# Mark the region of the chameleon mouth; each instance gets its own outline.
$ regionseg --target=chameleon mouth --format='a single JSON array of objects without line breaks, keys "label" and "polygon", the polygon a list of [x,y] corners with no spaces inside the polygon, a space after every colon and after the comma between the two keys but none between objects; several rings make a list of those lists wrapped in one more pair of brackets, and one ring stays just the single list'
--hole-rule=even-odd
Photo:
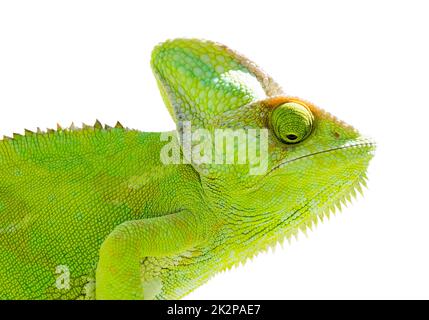
[{"label": "chameleon mouth", "polygon": [[[299,230],[306,235],[308,230],[312,230],[318,224],[318,220],[322,221],[326,218],[329,219],[330,215],[341,211],[343,207],[352,202],[352,198],[357,198],[357,194],[363,195],[363,188],[367,188],[367,180],[366,169],[373,156],[376,147],[376,143],[369,139],[359,139],[361,140],[335,148],[323,150],[291,159],[280,164],[271,170],[271,172],[292,162],[322,154],[355,148],[365,150],[357,154],[356,160],[361,161],[362,165],[355,174],[354,178],[349,182],[344,184],[332,183],[325,186],[319,190],[317,194],[313,195],[305,206],[294,211],[292,215],[294,219],[299,219],[299,217],[303,217],[297,228],[290,229],[286,231],[281,239],[275,241],[276,244],[279,240],[282,244],[286,238],[289,242],[293,236],[297,238]],[[323,201],[317,201],[320,194],[327,194],[331,195]]]},{"label": "chameleon mouth", "polygon": [[362,153],[362,155],[368,155],[370,160],[373,156],[376,147],[376,143],[369,139],[364,139],[358,142],[346,144],[342,146],[334,148],[319,151],[312,153],[306,154],[283,162],[275,166],[269,171],[265,174],[268,175],[273,172],[291,163],[322,154],[335,152],[343,150],[346,150],[354,148],[361,149],[367,148],[368,149],[366,153]]},{"label": "chameleon mouth", "polygon": [[[283,162],[270,170],[267,174],[289,163],[294,162],[310,157],[332,152],[348,150],[354,148],[358,149],[356,153],[356,160],[362,162],[351,179],[345,183],[341,183],[341,180],[322,186],[317,192],[306,199],[304,204],[290,210],[276,212],[277,221],[273,225],[269,224],[265,227],[264,232],[268,237],[261,239],[259,248],[249,253],[249,256],[243,263],[251,259],[261,251],[267,251],[270,247],[273,252],[279,245],[283,247],[284,242],[291,242],[292,238],[298,238],[302,234],[307,235],[309,231],[314,230],[318,224],[330,219],[331,216],[336,214],[360,195],[363,195],[363,189],[367,187],[366,167],[371,159],[376,148],[376,143],[369,139],[362,138],[336,148],[327,149],[303,155]],[[320,198],[324,194],[329,194],[328,197]],[[237,266],[241,263],[238,262],[233,265]],[[243,241],[250,241],[248,238]],[[254,239],[254,234],[250,238]]]}]

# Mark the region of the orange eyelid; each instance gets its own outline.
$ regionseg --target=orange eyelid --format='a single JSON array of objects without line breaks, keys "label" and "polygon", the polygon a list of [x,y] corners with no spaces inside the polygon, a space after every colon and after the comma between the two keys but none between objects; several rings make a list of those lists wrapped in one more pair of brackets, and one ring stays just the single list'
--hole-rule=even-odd
[{"label": "orange eyelid", "polygon": [[274,108],[282,104],[290,102],[294,102],[300,104],[304,106],[308,109],[311,110],[311,109],[308,104],[302,101],[301,99],[293,97],[283,96],[276,96],[267,99],[262,102],[264,106]]}]

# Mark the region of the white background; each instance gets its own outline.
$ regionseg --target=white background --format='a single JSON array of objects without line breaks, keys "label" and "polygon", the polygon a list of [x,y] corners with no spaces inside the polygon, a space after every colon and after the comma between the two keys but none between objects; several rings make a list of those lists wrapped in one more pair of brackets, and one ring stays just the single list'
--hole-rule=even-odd
[{"label": "white background", "polygon": [[218,1],[203,1],[4,1],[0,2],[0,133],[8,135],[28,129],[55,127],[57,122],[65,126],[71,123],[92,122],[96,119],[111,125],[118,119],[129,127],[149,131],[159,131],[173,128],[173,124],[159,96],[149,65],[151,47],[167,38],[182,37],[200,37],[222,42],[244,53],[259,64],[284,86],[287,93],[307,99],[324,108],[371,136],[378,142],[378,149],[369,171],[370,183],[365,196],[313,232],[272,253],[264,253],[242,267],[220,274],[187,297],[191,299],[224,298],[264,298],[282,299],[311,298],[429,298],[429,212],[426,200],[428,196],[428,113],[429,73],[428,8],[423,1],[256,1]]}]

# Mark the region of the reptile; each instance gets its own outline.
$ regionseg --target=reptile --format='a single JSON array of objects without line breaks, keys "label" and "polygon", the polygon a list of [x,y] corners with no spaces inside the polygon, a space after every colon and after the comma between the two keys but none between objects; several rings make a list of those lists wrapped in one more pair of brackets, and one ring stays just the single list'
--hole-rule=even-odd
[{"label": "reptile", "polygon": [[[263,70],[244,56],[219,43],[196,39],[173,39],[157,45],[152,51],[151,64],[161,95],[176,125],[176,129],[168,132],[143,132],[124,127],[120,122],[112,127],[97,122],[93,125],[30,131],[0,140],[0,299],[179,299],[207,281],[218,272],[244,262],[261,252],[312,227],[350,200],[365,185],[367,168],[375,150],[375,143],[344,122],[308,101],[285,94],[282,88]],[[236,154],[253,149],[255,155],[238,162]],[[218,140],[209,138],[228,131]],[[226,161],[227,151],[235,153]],[[239,131],[249,140],[240,140]]]}]

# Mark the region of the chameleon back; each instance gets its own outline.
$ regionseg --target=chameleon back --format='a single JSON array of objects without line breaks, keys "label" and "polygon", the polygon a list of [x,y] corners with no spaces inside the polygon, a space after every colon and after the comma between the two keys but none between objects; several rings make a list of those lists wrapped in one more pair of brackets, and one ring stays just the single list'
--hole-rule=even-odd
[{"label": "chameleon back", "polygon": [[119,128],[87,127],[80,129],[70,129],[40,133],[27,132],[25,136],[15,135],[14,139],[7,138],[0,142],[0,271],[0,297],[4,299],[29,298],[35,299],[58,298],[94,298],[94,274],[100,246],[105,237],[118,225],[125,221],[166,214],[165,205],[171,210],[185,200],[172,186],[178,181],[187,181],[185,188],[198,188],[198,178],[191,166],[172,166],[162,167],[159,158],[160,140],[159,133],[147,133]]}]

